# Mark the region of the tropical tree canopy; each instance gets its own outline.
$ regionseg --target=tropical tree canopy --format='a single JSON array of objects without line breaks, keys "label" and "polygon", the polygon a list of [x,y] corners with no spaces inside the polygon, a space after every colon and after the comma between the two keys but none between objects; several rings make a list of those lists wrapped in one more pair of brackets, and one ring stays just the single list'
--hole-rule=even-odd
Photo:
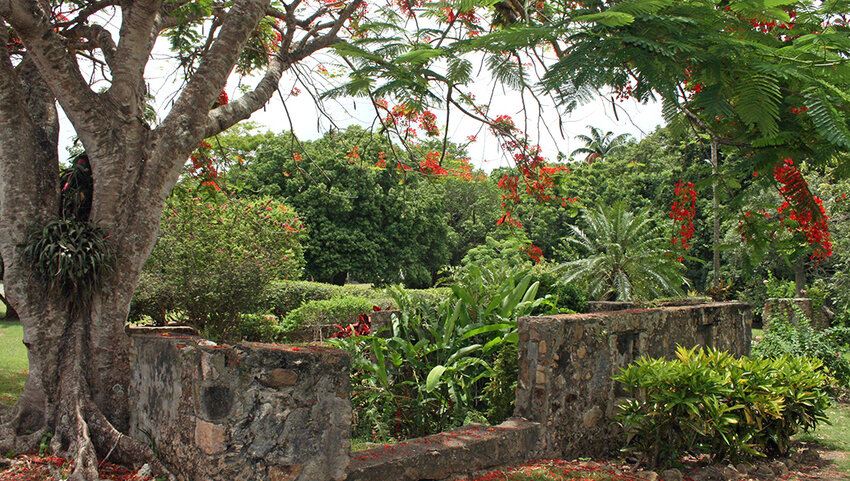
[{"label": "tropical tree canopy", "polygon": [[601,129],[589,125],[590,135],[579,135],[575,138],[584,143],[585,146],[574,150],[569,157],[585,154],[586,160],[590,162],[608,157],[609,155],[622,149],[631,136],[628,134],[622,134],[616,135],[610,131],[603,133]]}]

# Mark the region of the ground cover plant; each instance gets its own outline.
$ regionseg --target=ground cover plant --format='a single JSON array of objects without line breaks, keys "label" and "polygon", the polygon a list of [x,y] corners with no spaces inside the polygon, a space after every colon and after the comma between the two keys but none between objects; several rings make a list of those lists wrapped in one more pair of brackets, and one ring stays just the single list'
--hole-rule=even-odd
[{"label": "ground cover plant", "polygon": [[831,384],[835,381],[823,370],[820,360],[785,356],[771,359],[742,357],[737,359],[724,352],[700,347],[691,349],[679,347],[673,360],[642,358],[625,369],[613,379],[625,385],[634,398],[622,404],[616,416],[629,438],[626,450],[636,453],[652,465],[662,466],[677,462],[686,454],[706,454],[718,461],[746,456],[785,455],[789,452],[791,436],[814,428],[827,420],[826,411],[831,401]]}]

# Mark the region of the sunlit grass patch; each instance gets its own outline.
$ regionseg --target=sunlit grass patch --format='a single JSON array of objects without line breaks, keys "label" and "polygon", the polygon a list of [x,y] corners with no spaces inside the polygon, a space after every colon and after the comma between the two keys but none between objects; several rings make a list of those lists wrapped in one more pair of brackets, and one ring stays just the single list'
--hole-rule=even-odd
[{"label": "sunlit grass patch", "polygon": [[16,321],[0,321],[0,404],[11,406],[17,401],[27,376],[28,368],[28,362],[26,348],[22,342],[23,333],[21,324]]}]

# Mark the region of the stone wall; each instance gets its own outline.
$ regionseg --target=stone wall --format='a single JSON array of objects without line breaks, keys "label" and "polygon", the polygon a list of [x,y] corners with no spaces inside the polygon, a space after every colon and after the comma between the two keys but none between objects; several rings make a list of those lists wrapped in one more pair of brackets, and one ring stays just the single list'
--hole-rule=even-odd
[{"label": "stone wall", "polygon": [[515,415],[543,424],[538,455],[570,458],[578,456],[600,455],[619,447],[623,440],[620,432],[612,422],[618,400],[625,394],[610,377],[641,356],[672,357],[678,344],[688,347],[700,345],[726,350],[738,355],[747,355],[750,347],[752,314],[751,305],[740,303],[713,303],[694,306],[668,307],[652,309],[634,309],[612,312],[520,318],[519,323],[520,345],[519,374]]},{"label": "stone wall", "polygon": [[811,321],[811,326],[821,329],[825,329],[829,327],[831,323],[831,319],[821,308],[820,312],[814,312],[812,299],[808,298],[770,298],[766,300],[762,316],[763,322],[763,328],[767,329],[771,316],[775,315],[788,320],[795,325],[798,319],[798,315],[796,310],[791,306],[797,306]]},{"label": "stone wall", "polygon": [[337,349],[256,344],[221,346],[195,337],[168,335],[133,335],[131,434],[141,441],[150,443],[161,458],[182,481],[204,480],[337,481],[345,478],[349,462],[349,443],[351,416],[349,397],[349,356]]}]

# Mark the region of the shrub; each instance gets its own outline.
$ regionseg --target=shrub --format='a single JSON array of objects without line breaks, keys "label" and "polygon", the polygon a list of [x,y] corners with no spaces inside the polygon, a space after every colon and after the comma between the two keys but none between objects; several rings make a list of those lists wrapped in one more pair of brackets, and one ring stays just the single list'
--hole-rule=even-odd
[{"label": "shrub", "polygon": [[[386,294],[384,289],[375,289],[365,284],[351,284],[340,286],[317,282],[285,280],[276,280],[269,285],[264,294],[263,308],[282,318],[308,301],[353,297],[367,299],[373,304],[384,307],[392,303],[392,299]],[[447,288],[432,288],[419,290],[409,290],[409,292],[416,292],[435,300],[439,300],[450,295],[451,290]]]},{"label": "shrub", "polygon": [[230,336],[234,341],[243,340],[253,342],[275,342],[279,336],[278,318],[272,314],[268,313],[264,314],[257,313],[253,314],[243,314],[239,316],[239,321],[234,328]]},{"label": "shrub", "polygon": [[329,284],[305,281],[280,280],[276,280],[270,283],[266,290],[263,303],[266,308],[279,317],[284,317],[290,312],[296,309],[306,302],[317,300],[325,300],[334,297],[336,287]]},{"label": "shrub", "polygon": [[494,364],[490,382],[484,389],[484,400],[487,406],[486,417],[488,422],[493,425],[501,423],[513,415],[515,404],[518,375],[518,349],[516,343],[505,343],[497,355]]},{"label": "shrub", "polygon": [[534,279],[540,283],[540,293],[541,297],[550,296],[554,299],[554,303],[559,312],[566,313],[581,313],[586,311],[588,306],[587,301],[586,294],[582,288],[580,288],[578,283],[564,283],[563,276],[556,271],[550,263],[540,263],[533,268],[532,273]]},{"label": "shrub", "polygon": [[280,322],[281,332],[286,333],[304,326],[327,324],[336,324],[343,325],[356,322],[360,314],[371,312],[373,304],[369,299],[350,297],[343,297],[323,300],[309,301],[288,313]]},{"label": "shrub", "polygon": [[638,453],[654,465],[665,465],[678,461],[685,453],[708,454],[718,460],[746,455],[787,454],[790,437],[801,430],[810,430],[827,419],[826,411],[830,404],[829,387],[831,379],[821,368],[820,360],[785,356],[773,359],[757,358],[735,358],[727,353],[711,349],[686,349],[678,347],[675,360],[641,358],[613,378],[627,387],[635,397],[621,404],[617,416],[630,440],[626,450]]},{"label": "shrub", "polygon": [[303,266],[302,246],[303,229],[296,214],[287,207],[272,200],[243,201],[221,197],[203,200],[186,191],[177,190],[168,201],[161,222],[159,239],[144,267],[131,317],[138,318],[144,312],[161,323],[166,312],[175,313],[200,330],[203,336],[216,340],[228,337],[228,331],[238,324],[240,314],[259,310],[265,288],[273,278],[299,277]]},{"label": "shrub", "polygon": [[841,354],[847,352],[846,344],[850,338],[850,328],[842,327],[834,327],[822,330],[813,328],[810,319],[797,305],[791,305],[797,318],[796,325],[792,324],[788,318],[784,317],[779,313],[773,313],[769,319],[762,337],[754,342],[752,352],[753,356],[768,358],[775,358],[783,356],[795,356],[819,359],[838,383],[846,387],[850,385],[850,361]]}]

